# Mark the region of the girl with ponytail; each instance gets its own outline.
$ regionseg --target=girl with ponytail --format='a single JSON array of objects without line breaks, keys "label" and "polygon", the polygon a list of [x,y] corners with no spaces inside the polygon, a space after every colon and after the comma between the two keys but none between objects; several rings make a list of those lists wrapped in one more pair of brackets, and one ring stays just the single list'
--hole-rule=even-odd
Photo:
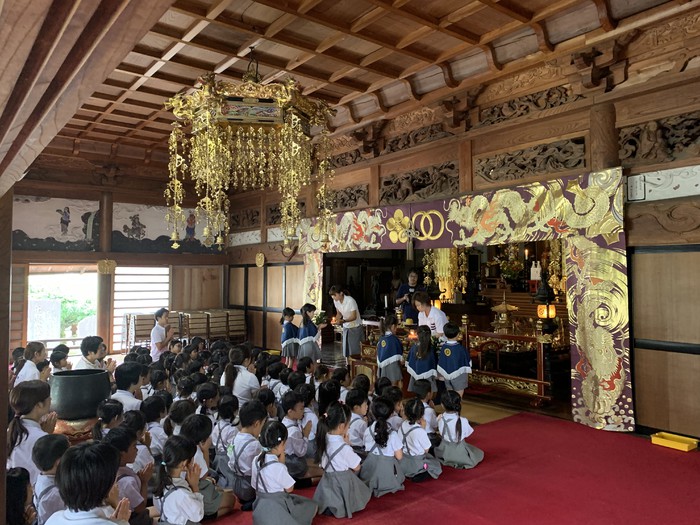
[{"label": "girl with ponytail", "polygon": [[375,497],[380,497],[385,494],[392,493],[403,490],[405,477],[398,462],[403,458],[402,443],[398,433],[389,426],[388,419],[394,411],[394,403],[380,396],[373,401],[371,409],[375,422],[369,426],[364,435],[364,445],[368,454],[363,463],[360,473],[360,477],[368,486]]},{"label": "girl with ponytail", "polygon": [[49,384],[39,380],[31,380],[23,382],[11,390],[9,396],[10,407],[15,414],[8,425],[7,436],[7,468],[24,467],[29,473],[32,487],[36,482],[39,471],[32,459],[32,449],[37,440],[42,436],[53,432],[56,423],[57,417],[55,412],[49,413],[51,402]]},{"label": "girl with ponytail", "polygon": [[437,479],[442,472],[441,463],[429,453],[431,442],[425,429],[424,408],[422,401],[417,397],[406,402],[404,408],[404,415],[406,419],[402,424],[399,431],[403,445],[403,456],[400,462],[401,467],[405,476],[416,482],[424,481],[430,477]]},{"label": "girl with ponytail", "polygon": [[290,475],[285,464],[285,447],[288,436],[288,430],[283,424],[277,421],[268,421],[262,428],[259,438],[262,450],[258,457],[253,461],[251,482],[257,493],[257,497],[253,505],[253,523],[268,524],[289,524],[310,525],[319,508],[312,500],[291,493],[294,488],[295,481]]},{"label": "girl with ponytail", "polygon": [[468,469],[474,467],[483,460],[485,452],[465,441],[474,431],[466,418],[460,416],[461,406],[461,396],[455,390],[449,390],[442,394],[442,404],[445,410],[438,418],[438,431],[442,438],[441,443],[435,449],[435,454],[442,464],[460,469]]},{"label": "girl with ponytail", "polygon": [[245,403],[253,399],[253,393],[260,388],[260,383],[255,374],[251,373],[248,369],[252,361],[250,349],[244,345],[236,345],[229,353],[229,362],[226,366],[220,382],[221,386],[225,386],[231,388],[233,393],[239,400],[241,406]]},{"label": "girl with ponytail", "polygon": [[316,438],[316,460],[325,471],[317,487],[313,500],[318,504],[319,512],[339,518],[346,517],[352,517],[353,512],[357,512],[364,509],[371,496],[371,490],[355,475],[361,469],[361,458],[357,455],[346,441],[346,436],[351,416],[351,412],[348,406],[342,403],[336,402],[329,405],[325,412],[320,414]]},{"label": "girl with ponytail", "polygon": [[414,392],[414,382],[420,379],[427,379],[430,383],[432,392],[437,392],[437,385],[436,381],[437,375],[437,364],[436,359],[431,347],[432,339],[430,328],[427,326],[420,326],[418,329],[418,343],[414,344],[410,349],[406,368],[410,376],[408,391]]},{"label": "girl with ponytail", "polygon": [[196,392],[197,400],[200,405],[198,413],[209,417],[213,424],[217,419],[216,411],[220,398],[218,386],[210,382],[206,382],[198,386]]},{"label": "girl with ponytail", "polygon": [[100,402],[97,408],[97,414],[98,419],[93,427],[92,434],[93,440],[100,442],[110,429],[114,428],[120,425],[123,419],[123,406],[120,401],[112,399],[107,399]]},{"label": "girl with ponytail", "polygon": [[172,436],[166,442],[163,448],[163,457],[161,463],[157,468],[157,483],[155,493],[155,503],[161,515],[158,523],[168,523],[174,525],[185,525],[192,522],[199,523],[204,517],[204,506],[203,499],[199,492],[199,485],[201,469],[193,459],[196,452],[197,446],[191,441],[181,436]]}]

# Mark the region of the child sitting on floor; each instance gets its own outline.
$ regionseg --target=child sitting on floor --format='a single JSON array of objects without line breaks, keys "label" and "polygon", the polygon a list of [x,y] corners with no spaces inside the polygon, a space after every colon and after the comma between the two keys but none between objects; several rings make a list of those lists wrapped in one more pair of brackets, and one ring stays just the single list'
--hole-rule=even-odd
[{"label": "child sitting on floor", "polygon": [[39,380],[30,380],[21,383],[10,391],[9,400],[14,416],[9,423],[7,431],[8,449],[7,468],[20,467],[24,468],[29,472],[31,485],[35,485],[39,470],[32,460],[32,450],[37,440],[48,433],[53,433],[57,419],[56,412],[49,413],[51,401],[49,384]]},{"label": "child sitting on floor", "polygon": [[424,410],[423,403],[418,399],[414,398],[406,402],[404,410],[407,420],[401,425],[400,430],[403,446],[403,455],[400,464],[405,476],[416,482],[423,481],[429,477],[438,478],[442,471],[440,463],[429,452],[431,445],[430,440],[425,429]]},{"label": "child sitting on floor", "polygon": [[163,397],[159,395],[152,395],[145,400],[142,404],[142,411],[145,417],[148,432],[150,436],[150,442],[149,447],[155,463],[158,464],[161,460],[164,445],[168,437],[163,428],[160,422],[167,414],[165,401]]},{"label": "child sitting on floor", "polygon": [[368,486],[375,497],[380,497],[385,494],[403,490],[405,477],[399,463],[403,456],[401,439],[396,431],[392,430],[387,420],[394,408],[389,400],[379,397],[372,402],[372,411],[375,421],[365,432],[363,437],[366,454],[360,473],[360,477]]},{"label": "child sitting on floor", "polygon": [[255,491],[251,484],[252,462],[260,453],[261,449],[258,437],[268,415],[266,409],[260,401],[253,400],[244,404],[239,411],[241,430],[234,438],[233,445],[229,459],[229,465],[234,474],[234,480],[233,489],[234,493],[241,503],[242,510],[252,510],[252,505],[255,498]]},{"label": "child sitting on floor", "polygon": [[344,517],[352,517],[353,513],[364,509],[371,497],[371,492],[356,474],[361,469],[361,459],[345,441],[351,414],[350,409],[347,405],[336,402],[327,407],[327,412],[320,415],[316,439],[317,451],[316,460],[325,471],[316,489],[313,500],[318,504],[319,512],[339,518]]},{"label": "child sitting on floor", "polygon": [[193,442],[181,436],[172,436],[166,442],[163,449],[163,460],[158,468],[156,493],[157,497],[155,503],[160,512],[160,523],[166,523],[174,525],[188,525],[192,523],[199,523],[204,517],[204,504],[203,497],[199,492],[200,466],[193,460],[197,447]]},{"label": "child sitting on floor", "polygon": [[151,525],[152,521],[147,508],[147,495],[148,483],[153,471],[153,463],[149,464],[137,473],[126,465],[133,463],[136,457],[137,451],[136,445],[137,441],[137,434],[129,428],[121,426],[109,431],[102,441],[116,448],[120,453],[119,469],[117,475],[117,483],[120,495],[128,499],[131,512],[129,520],[130,525]]},{"label": "child sitting on floor", "polygon": [[35,444],[32,451],[32,458],[35,465],[40,470],[34,490],[34,506],[37,513],[38,525],[44,525],[51,515],[66,508],[64,503],[60,496],[55,480],[55,475],[63,455],[70,447],[68,439],[63,435],[48,434],[38,439]]},{"label": "child sitting on floor", "polygon": [[112,429],[120,425],[123,419],[123,406],[120,401],[113,399],[107,399],[100,402],[98,405],[96,414],[98,418],[92,429],[92,438],[96,441],[101,441],[104,436]]},{"label": "child sitting on floor", "polygon": [[424,379],[420,379],[414,382],[414,392],[416,393],[416,397],[423,403],[424,411],[425,429],[430,439],[433,448],[439,444],[441,439],[437,431],[437,415],[432,401],[433,395],[430,382]]},{"label": "child sitting on floor", "polygon": [[233,487],[234,474],[228,463],[234,440],[240,429],[234,423],[239,406],[237,397],[230,395],[225,395],[220,398],[217,414],[218,418],[213,428],[212,435],[212,442],[216,451],[212,466],[219,475],[218,485],[223,488],[229,488]]},{"label": "child sitting on floor", "polygon": [[[58,467],[55,480],[61,497],[67,508],[52,515],[45,525],[73,525],[80,522],[92,525],[127,525],[130,516],[129,501],[126,497],[117,501],[117,491],[113,490],[120,463],[120,452],[114,447],[108,444],[99,442],[81,444],[70,448],[64,454]],[[109,514],[105,514],[105,503],[116,509]]]},{"label": "child sitting on floor", "polygon": [[441,444],[435,448],[435,454],[443,465],[461,469],[468,469],[474,467],[483,460],[485,452],[465,441],[474,431],[466,418],[460,416],[461,406],[461,396],[453,390],[449,390],[442,395],[442,404],[445,410],[438,419],[438,427],[442,440]]},{"label": "child sitting on floor", "polygon": [[356,389],[350,389],[346,398],[346,403],[352,412],[348,432],[348,441],[358,455],[364,459],[366,455],[364,443],[364,435],[367,428],[367,422],[366,417],[368,409],[368,400],[366,395],[363,391]]},{"label": "child sitting on floor", "polygon": [[257,494],[253,512],[253,523],[263,525],[271,524],[287,525],[291,524],[310,525],[319,507],[311,500],[297,495],[291,494],[294,488],[295,481],[290,475],[285,464],[285,448],[288,435],[286,426],[276,421],[268,421],[262,429],[259,439],[262,451],[252,464],[252,482]]},{"label": "child sitting on floor", "polygon": [[211,445],[211,437],[213,426],[209,417],[201,414],[192,414],[185,419],[180,430],[180,435],[193,441],[197,446],[195,453],[194,460],[200,467],[200,473],[199,492],[203,495],[205,517],[211,517],[222,516],[232,511],[235,500],[231,491],[223,491],[218,488],[209,474],[209,457]]},{"label": "child sitting on floor", "polygon": [[311,421],[307,422],[304,428],[300,427],[300,422],[304,415],[304,404],[302,398],[296,393],[292,391],[286,393],[282,398],[282,406],[285,416],[281,423],[287,428],[288,437],[286,441],[285,452],[285,464],[290,475],[295,479],[299,479],[304,477],[308,470],[308,466],[305,457],[307,453],[308,445],[308,438],[311,431]]}]

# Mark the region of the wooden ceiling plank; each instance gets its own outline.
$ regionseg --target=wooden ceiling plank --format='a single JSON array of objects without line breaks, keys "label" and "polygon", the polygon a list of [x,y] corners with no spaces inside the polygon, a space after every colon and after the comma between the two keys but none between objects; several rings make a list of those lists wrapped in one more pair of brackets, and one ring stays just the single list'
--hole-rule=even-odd
[{"label": "wooden ceiling plank", "polygon": [[418,53],[406,48],[402,49],[398,48],[392,43],[386,40],[360,32],[352,32],[349,26],[320,14],[309,14],[308,12],[302,13],[297,11],[286,2],[280,3],[276,0],[256,0],[256,3],[263,5],[289,13],[296,14],[303,19],[343,33],[377,45],[385,47],[405,56],[428,63],[432,63],[434,59],[425,55]]},{"label": "wooden ceiling plank", "polygon": [[297,12],[302,14],[306,13],[324,1],[322,0],[303,0],[298,8]]},{"label": "wooden ceiling plank", "polygon": [[[278,35],[276,31],[269,35],[267,29],[264,30],[229,17],[221,17],[211,23],[224,28],[235,31],[241,31],[253,35],[258,39],[262,39],[301,51],[307,53],[313,53],[339,62],[347,66],[360,67],[372,73],[383,76],[387,76],[391,78],[396,78],[399,76],[387,71],[386,68],[372,67],[369,66],[365,67],[360,65],[360,60],[352,60],[348,58],[343,54],[330,51],[330,48],[342,39],[334,36],[330,45],[322,43],[317,46],[308,45],[306,42],[289,35]],[[319,51],[318,47],[323,44],[323,50]]]},{"label": "wooden ceiling plank", "polygon": [[446,27],[456,23],[484,9],[487,7],[478,0],[474,0],[444,16],[438,20],[438,25],[441,27]]},{"label": "wooden ceiling plank", "polygon": [[533,16],[532,21],[540,21],[549,18],[574,7],[581,4],[581,0],[560,0],[550,4],[536,12]]},{"label": "wooden ceiling plank", "polygon": [[508,0],[478,0],[483,4],[522,23],[526,23],[532,20],[533,14],[532,12]]},{"label": "wooden ceiling plank", "polygon": [[330,48],[336,45],[347,38],[347,35],[339,32],[335,32],[335,33],[325,39],[316,46],[315,51],[318,53],[323,53]]},{"label": "wooden ceiling plank", "polygon": [[[134,81],[128,90],[136,91],[146,83],[149,78],[153,78],[156,74],[166,63],[168,59],[173,57],[184,47],[185,43],[190,41],[194,38],[209,25],[211,18],[215,18],[229,6],[232,0],[220,0],[213,4],[206,14],[207,18],[197,20],[187,28],[182,36],[177,38],[165,51],[161,59],[157,59],[141,76]],[[99,117],[96,122],[90,125],[81,136],[92,131],[101,120]],[[107,115],[113,111],[120,100],[118,100],[105,110],[103,114]],[[186,79],[185,85],[191,85],[190,79]],[[127,95],[126,91],[122,96],[124,99]]]},{"label": "wooden ceiling plank", "polygon": [[285,14],[275,20],[266,27],[264,33],[265,38],[270,38],[274,36],[296,20],[295,16],[286,12]]},{"label": "wooden ceiling plank", "polygon": [[361,15],[351,22],[350,29],[353,32],[357,32],[361,30],[382,18],[389,12],[382,7],[374,7],[365,13]]},{"label": "wooden ceiling plank", "polygon": [[433,31],[436,31],[453,37],[471,44],[475,44],[479,42],[479,36],[463,29],[456,31],[449,31],[445,28],[440,26],[437,18],[418,12],[406,5],[400,8],[393,5],[383,0],[366,0],[374,5],[382,8],[396,15],[410,20]]},{"label": "wooden ceiling plank", "polygon": [[350,74],[358,70],[357,69],[350,66],[348,66],[335,72],[330,76],[330,80],[333,82]]},{"label": "wooden ceiling plank", "polygon": [[[316,54],[310,53],[303,53],[299,55],[288,61],[285,67],[285,71],[293,71],[297,67],[303,64],[316,57]],[[351,69],[355,70],[357,69],[346,65],[346,69]]]},{"label": "wooden ceiling plank", "polygon": [[412,31],[406,35],[397,42],[396,47],[403,48],[414,43],[424,37],[434,32],[432,28],[424,25]]}]

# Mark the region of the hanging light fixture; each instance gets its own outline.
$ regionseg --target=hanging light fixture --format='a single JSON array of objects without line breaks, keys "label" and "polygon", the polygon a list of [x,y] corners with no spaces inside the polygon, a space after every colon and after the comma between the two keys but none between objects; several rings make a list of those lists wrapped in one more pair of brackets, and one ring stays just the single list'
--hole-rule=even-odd
[{"label": "hanging light fixture", "polygon": [[[333,174],[330,170],[327,121],[334,111],[324,102],[304,96],[293,78],[281,83],[262,84],[258,71],[258,64],[251,47],[251,60],[241,83],[217,81],[213,73],[204,74],[193,91],[174,95],[165,105],[176,116],[169,142],[169,181],[165,193],[168,210],[165,220],[170,224],[172,247],[177,249],[181,230],[185,223],[185,215],[182,207],[185,195],[183,182],[188,175],[193,183],[198,200],[195,213],[198,222],[203,223],[202,244],[209,247],[215,244],[221,249],[225,244],[229,229],[229,190],[264,190],[275,189],[280,193],[281,227],[286,247],[296,236],[300,221],[299,194],[302,187],[311,183],[314,168],[320,185],[318,199],[319,217],[316,228],[323,228],[324,235],[330,235],[330,200],[327,182]],[[311,133],[312,129],[320,132],[320,140],[315,144]]]}]

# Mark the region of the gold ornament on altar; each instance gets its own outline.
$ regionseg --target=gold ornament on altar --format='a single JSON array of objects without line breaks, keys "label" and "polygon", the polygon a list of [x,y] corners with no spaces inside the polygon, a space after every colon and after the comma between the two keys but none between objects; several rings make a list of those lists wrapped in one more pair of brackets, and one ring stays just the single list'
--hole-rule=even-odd
[{"label": "gold ornament on altar", "polygon": [[[170,160],[169,164],[170,180],[164,193],[168,207],[166,219],[172,232],[171,239],[175,248],[180,238],[179,233],[186,221],[182,206],[185,196],[183,180],[189,175],[198,198],[195,215],[203,223],[202,244],[209,247],[215,244],[221,249],[225,244],[229,229],[229,190],[267,190],[274,188],[281,194],[281,228],[286,246],[296,237],[301,218],[298,202],[301,188],[312,182],[312,170],[317,169],[319,217],[317,227],[323,240],[330,236],[332,195],[326,186],[333,173],[330,168],[327,120],[334,112],[325,102],[303,96],[295,81],[291,78],[284,83],[262,83],[251,47],[251,61],[241,83],[217,81],[213,72],[200,77],[196,89],[174,95],[166,104],[178,120],[174,122],[169,141]],[[320,137],[315,145],[312,131]]]}]

